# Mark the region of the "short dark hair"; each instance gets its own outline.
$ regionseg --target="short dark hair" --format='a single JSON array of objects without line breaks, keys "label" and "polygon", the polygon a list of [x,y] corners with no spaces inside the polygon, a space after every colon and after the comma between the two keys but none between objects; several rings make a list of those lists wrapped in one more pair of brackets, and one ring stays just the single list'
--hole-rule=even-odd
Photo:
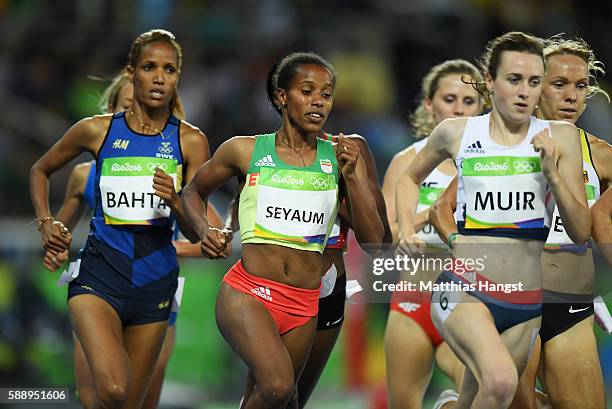
[{"label": "short dark hair", "polygon": [[279,89],[287,89],[291,81],[297,73],[299,66],[307,64],[313,64],[322,66],[329,72],[332,77],[332,86],[335,87],[336,81],[336,72],[333,66],[321,56],[313,52],[294,52],[284,57],[272,67],[268,75],[266,84],[267,94],[270,101],[277,112],[282,115],[282,109],[278,105],[276,99],[276,94]]}]

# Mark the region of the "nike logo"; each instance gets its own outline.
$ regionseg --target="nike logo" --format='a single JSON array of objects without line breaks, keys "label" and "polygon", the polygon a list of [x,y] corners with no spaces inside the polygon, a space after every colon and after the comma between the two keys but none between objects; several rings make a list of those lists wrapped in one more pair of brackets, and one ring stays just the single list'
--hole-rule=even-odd
[{"label": "nike logo", "polygon": [[570,306],[569,311],[570,315],[571,314],[583,311],[588,309],[590,307],[581,308],[583,309],[573,309],[573,306]]},{"label": "nike logo", "polygon": [[333,322],[329,322],[329,320],[326,325],[327,326],[333,325],[338,323],[344,318],[343,316],[337,320]]}]

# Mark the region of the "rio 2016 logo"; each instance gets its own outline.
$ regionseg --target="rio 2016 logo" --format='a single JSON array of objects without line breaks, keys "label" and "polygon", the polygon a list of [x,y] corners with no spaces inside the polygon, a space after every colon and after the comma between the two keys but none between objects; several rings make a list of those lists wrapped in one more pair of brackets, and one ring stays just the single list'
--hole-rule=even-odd
[{"label": "rio 2016 logo", "polygon": [[140,163],[136,164],[131,164],[127,162],[125,163],[113,163],[111,167],[111,172],[138,172],[142,171],[142,167]]},{"label": "rio 2016 logo", "polygon": [[296,178],[290,175],[284,176],[280,176],[277,174],[273,174],[271,178],[272,182],[293,185],[300,185],[300,186],[304,185],[304,180],[300,178]]},{"label": "rio 2016 logo", "polygon": [[474,164],[474,169],[475,171],[484,172],[498,172],[502,171],[503,172],[508,171],[509,167],[507,162],[503,163],[498,163],[492,162],[486,163],[478,162]]}]

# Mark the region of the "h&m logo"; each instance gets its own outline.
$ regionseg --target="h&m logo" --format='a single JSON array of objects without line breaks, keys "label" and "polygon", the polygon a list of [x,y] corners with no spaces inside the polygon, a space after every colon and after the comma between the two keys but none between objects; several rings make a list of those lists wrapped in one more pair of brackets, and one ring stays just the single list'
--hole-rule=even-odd
[{"label": "h&m logo", "polygon": [[170,305],[170,300],[160,302],[157,306],[157,309],[165,309],[169,307]]},{"label": "h&m logo", "polygon": [[113,142],[112,148],[116,149],[120,149],[125,150],[127,149],[130,141],[129,140],[117,139]]}]

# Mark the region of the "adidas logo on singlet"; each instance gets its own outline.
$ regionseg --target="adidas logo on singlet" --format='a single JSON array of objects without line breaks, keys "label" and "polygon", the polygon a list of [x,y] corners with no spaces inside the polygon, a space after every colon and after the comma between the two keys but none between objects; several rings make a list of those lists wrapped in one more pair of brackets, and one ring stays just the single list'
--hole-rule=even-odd
[{"label": "adidas logo on singlet", "polygon": [[477,153],[482,154],[486,151],[482,148],[481,142],[480,141],[476,141],[476,142],[472,144],[465,148],[465,153]]},{"label": "adidas logo on singlet", "polygon": [[272,155],[266,155],[259,160],[255,162],[255,166],[264,167],[262,166],[275,167],[276,165],[271,156]]},{"label": "adidas logo on singlet", "polygon": [[252,289],[250,291],[256,295],[269,301],[272,301],[272,298],[270,294],[270,290],[268,286],[264,287],[260,286]]}]

